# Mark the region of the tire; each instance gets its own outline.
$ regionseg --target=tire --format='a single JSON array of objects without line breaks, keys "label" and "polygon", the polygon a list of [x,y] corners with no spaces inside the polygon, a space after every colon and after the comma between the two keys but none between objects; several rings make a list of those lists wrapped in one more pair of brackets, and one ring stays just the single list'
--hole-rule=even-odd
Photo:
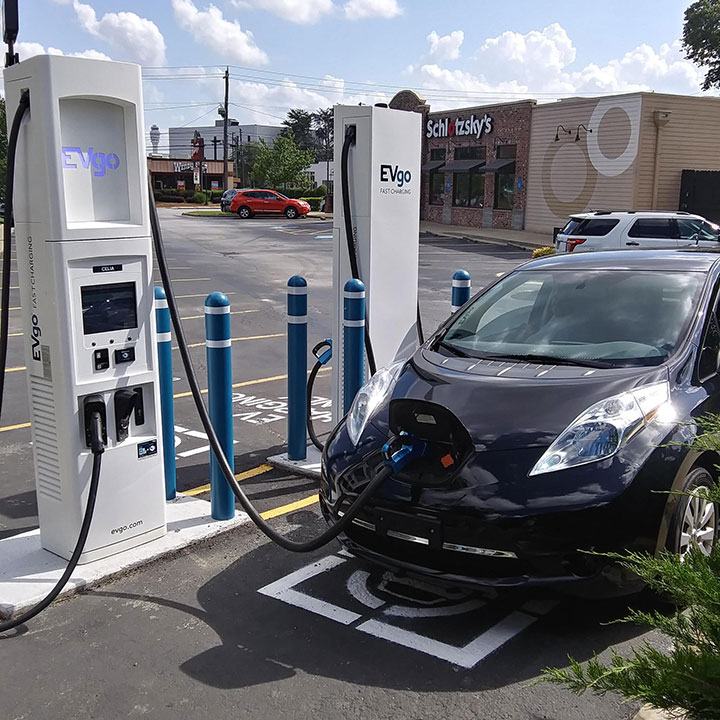
[{"label": "tire", "polygon": [[298,212],[296,208],[292,207],[287,207],[284,214],[287,218],[292,220],[297,218],[299,213]]},{"label": "tire", "polygon": [[242,219],[247,219],[252,217],[252,213],[251,209],[247,206],[240,206],[237,211],[238,216]]},{"label": "tire", "polygon": [[[720,506],[691,494],[677,496],[677,503],[674,507],[668,528],[666,549],[684,558],[692,545],[708,556],[717,543],[720,535]],[[689,472],[679,490],[685,494],[701,488],[711,488],[717,483],[710,472],[703,467],[696,467]]]}]

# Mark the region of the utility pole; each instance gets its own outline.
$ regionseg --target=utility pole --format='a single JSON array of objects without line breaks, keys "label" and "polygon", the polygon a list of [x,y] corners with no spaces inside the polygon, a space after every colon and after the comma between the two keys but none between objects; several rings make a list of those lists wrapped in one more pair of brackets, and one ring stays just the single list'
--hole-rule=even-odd
[{"label": "utility pole", "polygon": [[225,84],[224,105],[223,128],[223,189],[224,191],[228,189],[228,112],[229,88],[229,69],[226,65],[226,71],[224,76]]},{"label": "utility pole", "polygon": [[213,147],[214,160],[217,160],[217,146],[219,141],[217,137],[215,136],[214,136],[212,141]]}]

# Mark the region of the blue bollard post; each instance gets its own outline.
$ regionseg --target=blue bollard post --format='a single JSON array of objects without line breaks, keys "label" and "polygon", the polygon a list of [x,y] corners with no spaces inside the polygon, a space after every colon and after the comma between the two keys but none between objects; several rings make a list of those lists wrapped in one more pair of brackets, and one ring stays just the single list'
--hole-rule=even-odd
[{"label": "blue bollard post", "polygon": [[359,279],[351,279],[346,282],[344,287],[343,344],[343,383],[344,413],[348,412],[359,389],[364,383],[364,356],[365,352],[364,341],[365,315],[365,286]]},{"label": "blue bollard post", "polygon": [[157,333],[157,342],[159,377],[159,387],[161,407],[161,425],[162,431],[166,500],[173,500],[176,496],[176,468],[174,418],[173,377],[171,339],[171,323],[166,294],[163,288],[155,286],[154,290]]},{"label": "blue bollard post", "polygon": [[451,302],[453,314],[470,299],[471,291],[471,277],[470,273],[464,270],[456,270],[452,277],[452,295]]},{"label": "blue bollard post", "polygon": [[307,378],[307,282],[302,276],[293,276],[287,282],[287,316],[288,328],[287,334],[288,362],[288,460],[305,460],[307,456],[307,439],[306,432],[307,398],[306,388]]},{"label": "blue bollard post", "polygon": [[[220,292],[213,292],[206,298],[205,305],[206,352],[207,360],[209,411],[211,422],[230,465],[234,469],[231,344],[229,300],[225,294]],[[232,490],[223,475],[215,454],[210,454],[211,515],[214,519],[221,520],[233,518],[235,513],[235,500]]]}]

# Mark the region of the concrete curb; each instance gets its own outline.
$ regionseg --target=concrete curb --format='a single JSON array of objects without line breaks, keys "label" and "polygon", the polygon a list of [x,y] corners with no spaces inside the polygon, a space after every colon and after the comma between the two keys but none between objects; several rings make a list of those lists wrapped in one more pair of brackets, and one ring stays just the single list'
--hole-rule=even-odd
[{"label": "concrete curb", "polygon": [[484,236],[480,235],[476,236],[471,236],[461,233],[450,232],[441,234],[426,230],[424,231],[421,230],[421,234],[436,237],[441,237],[461,239],[478,244],[484,243],[509,247],[513,247],[525,250],[534,250],[543,246],[533,243],[526,243],[521,241],[507,240],[494,237]]},{"label": "concrete curb", "polygon": [[632,719],[633,720],[680,720],[683,716],[671,715],[661,710],[659,710],[650,705],[644,705]]},{"label": "concrete curb", "polygon": [[319,480],[320,478],[321,453],[313,444],[307,447],[307,456],[305,460],[296,461],[288,459],[288,454],[284,453],[267,458],[267,463],[277,468],[289,471],[295,474]]},{"label": "concrete curb", "polygon": [[[172,555],[185,548],[228,532],[248,523],[249,519],[245,513],[237,513],[234,518],[226,521],[215,521],[210,516],[210,502],[179,494],[176,499],[167,503],[166,510],[168,531],[165,536],[101,560],[77,566],[72,576],[61,593],[62,597],[120,576],[151,561]],[[45,596],[64,572],[67,561],[41,548],[39,528],[0,540],[0,618],[5,618],[30,608]]]}]

